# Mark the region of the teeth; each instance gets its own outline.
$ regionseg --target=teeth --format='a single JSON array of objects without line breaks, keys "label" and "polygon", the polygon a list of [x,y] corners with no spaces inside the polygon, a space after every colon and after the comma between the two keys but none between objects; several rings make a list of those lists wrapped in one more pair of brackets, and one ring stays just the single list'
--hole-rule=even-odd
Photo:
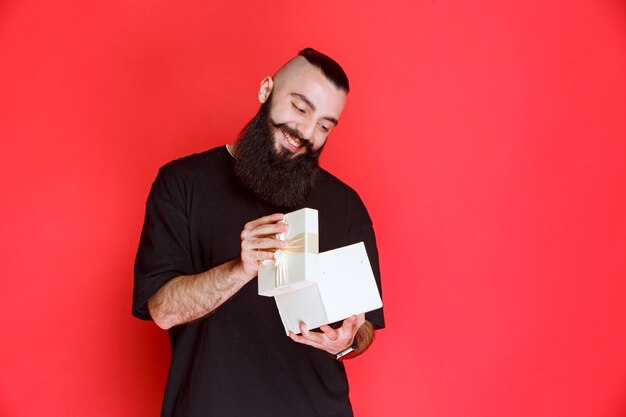
[{"label": "teeth", "polygon": [[294,138],[290,135],[287,132],[283,131],[283,134],[286,139],[292,146],[297,147],[301,146],[301,145],[300,141]]}]

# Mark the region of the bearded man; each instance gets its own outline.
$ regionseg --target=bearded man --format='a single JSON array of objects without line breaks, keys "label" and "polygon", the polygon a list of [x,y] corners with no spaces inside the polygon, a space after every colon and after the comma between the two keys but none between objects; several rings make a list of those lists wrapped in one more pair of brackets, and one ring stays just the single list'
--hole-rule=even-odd
[{"label": "bearded man", "polygon": [[318,166],[318,159],[328,135],[337,125],[349,91],[348,79],[339,64],[320,52],[307,48],[280,68],[273,77],[267,76],[262,81],[257,95],[262,107],[243,130],[234,146],[227,145],[174,161],[161,168],[148,197],[145,220],[135,265],[133,314],[140,319],[152,319],[161,328],[168,329],[172,348],[171,364],[163,403],[162,416],[299,416],[353,416],[344,366],[338,357],[352,351],[341,359],[361,354],[372,342],[374,329],[385,327],[382,309],[353,316],[332,326],[324,325],[317,332],[301,324],[301,334],[286,336],[273,298],[258,296],[256,278],[259,262],[274,258],[274,250],[286,248],[288,242],[274,238],[277,234],[285,232],[288,226],[281,222],[284,212],[306,207],[319,210],[320,252],[364,241],[380,292],[380,278],[374,233],[369,215],[355,191]]}]

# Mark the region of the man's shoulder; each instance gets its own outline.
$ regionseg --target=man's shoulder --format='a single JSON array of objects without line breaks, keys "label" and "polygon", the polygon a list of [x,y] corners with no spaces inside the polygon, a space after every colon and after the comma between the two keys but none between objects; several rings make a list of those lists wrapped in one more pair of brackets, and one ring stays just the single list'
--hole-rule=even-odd
[{"label": "man's shoulder", "polygon": [[230,166],[229,158],[231,158],[224,145],[200,153],[196,153],[173,160],[164,165],[159,169],[158,178],[171,181],[182,180],[188,181],[196,178],[203,177],[228,170]]},{"label": "man's shoulder", "polygon": [[[189,190],[193,189],[199,184],[205,185],[218,183],[220,178],[224,178],[228,177],[228,173],[232,166],[229,154],[224,145],[207,151],[186,156],[172,161],[162,166],[159,170],[156,178],[153,184],[152,191],[158,195],[164,194],[175,195],[186,195]],[[206,180],[211,177],[211,181]]]},{"label": "man's shoulder", "polygon": [[329,172],[324,169],[320,169],[319,179],[318,186],[320,191],[325,194],[334,194],[338,196],[343,196],[344,198],[357,199],[360,201],[360,198],[357,192],[352,187]]},{"label": "man's shoulder", "polygon": [[199,170],[206,169],[227,164],[229,155],[224,145],[200,153],[196,153],[173,160],[161,167],[161,171],[165,173],[186,172],[195,172]]},{"label": "man's shoulder", "polygon": [[333,210],[338,210],[355,214],[362,213],[365,217],[369,217],[367,210],[360,196],[354,188],[324,169],[320,169],[320,173],[318,181],[318,186],[315,193],[315,200],[320,204]]}]

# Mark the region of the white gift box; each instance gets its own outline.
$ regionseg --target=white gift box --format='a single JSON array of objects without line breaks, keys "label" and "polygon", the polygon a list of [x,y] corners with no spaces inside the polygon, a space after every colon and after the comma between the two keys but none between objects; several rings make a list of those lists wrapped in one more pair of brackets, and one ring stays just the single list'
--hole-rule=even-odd
[{"label": "white gift box", "polygon": [[258,294],[265,296],[274,296],[314,285],[319,275],[318,270],[318,211],[313,209],[305,208],[285,215],[283,221],[290,226],[288,232],[278,235],[276,238],[290,242],[287,249],[275,251],[275,260],[266,260],[259,265],[258,276]]},{"label": "white gift box", "polygon": [[325,252],[319,255],[319,276],[316,284],[289,292],[276,295],[275,300],[286,332],[300,333],[299,324],[304,322],[308,329],[313,329],[325,324],[337,322],[353,315],[368,312],[383,306],[363,241],[356,244]]}]

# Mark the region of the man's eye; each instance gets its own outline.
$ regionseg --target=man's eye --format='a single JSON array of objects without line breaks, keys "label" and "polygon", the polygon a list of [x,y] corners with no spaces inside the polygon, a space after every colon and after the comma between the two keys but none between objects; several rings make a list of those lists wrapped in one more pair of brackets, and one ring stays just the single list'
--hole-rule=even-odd
[{"label": "man's eye", "polygon": [[322,124],[320,126],[323,131],[327,133],[328,132],[330,131],[330,128]]},{"label": "man's eye", "polygon": [[305,110],[304,109],[297,106],[296,104],[292,103],[293,108],[300,113],[305,113]]}]

